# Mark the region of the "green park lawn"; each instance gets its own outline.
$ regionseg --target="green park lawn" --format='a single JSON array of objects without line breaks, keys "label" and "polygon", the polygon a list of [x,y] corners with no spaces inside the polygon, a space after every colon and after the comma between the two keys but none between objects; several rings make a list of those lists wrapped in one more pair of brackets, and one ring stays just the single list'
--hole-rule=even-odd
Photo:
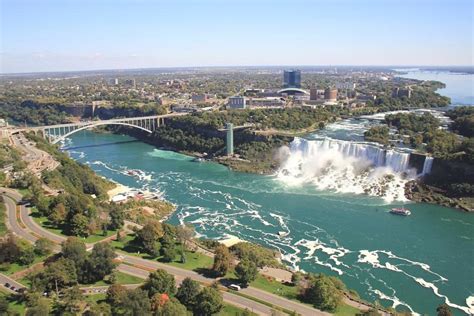
[{"label": "green park lawn", "polygon": [[161,256],[156,257],[152,257],[148,254],[140,252],[138,247],[133,244],[134,237],[132,235],[124,236],[120,242],[115,240],[111,241],[111,245],[116,249],[127,253],[134,256],[149,260],[156,260],[160,262],[184,269],[189,270],[205,269],[211,267],[213,263],[213,259],[210,257],[198,252],[185,251],[186,260],[185,264],[180,262],[180,255],[176,256],[174,261],[168,262],[163,262]]},{"label": "green park lawn", "polygon": [[357,315],[361,311],[356,308],[343,303],[338,307],[334,313],[334,315],[339,316],[352,316]]},{"label": "green park lawn", "polygon": [[0,288],[0,296],[5,296],[7,299],[9,303],[9,307],[11,311],[18,313],[20,315],[24,315],[25,313],[26,308],[25,303],[20,301],[13,296],[13,295],[2,288]]},{"label": "green park lawn", "polygon": [[[115,271],[115,274],[117,278],[116,284],[139,284],[143,283],[144,279],[128,274],[119,271]],[[79,284],[80,287],[88,287],[107,286],[111,285],[111,284],[104,280],[100,280],[92,284]],[[29,287],[30,283],[30,281],[25,277],[16,281],[20,283],[28,287]]]},{"label": "green park lawn", "polygon": [[6,266],[8,267],[8,268],[4,270],[0,270],[0,273],[7,275],[11,275],[15,273],[28,268],[40,262],[44,261],[47,257],[48,256],[35,256],[34,262],[28,265],[21,265],[17,263],[12,263]]},{"label": "green park lawn", "polygon": [[[37,223],[49,231],[55,234],[65,236],[69,236],[65,234],[63,229],[53,226],[45,216],[43,216],[33,209],[31,216],[36,223]],[[80,238],[86,243],[93,243],[98,242],[108,237],[112,236],[116,234],[116,231],[107,231],[107,235],[105,237],[102,233],[102,232],[91,235],[86,238]]]}]

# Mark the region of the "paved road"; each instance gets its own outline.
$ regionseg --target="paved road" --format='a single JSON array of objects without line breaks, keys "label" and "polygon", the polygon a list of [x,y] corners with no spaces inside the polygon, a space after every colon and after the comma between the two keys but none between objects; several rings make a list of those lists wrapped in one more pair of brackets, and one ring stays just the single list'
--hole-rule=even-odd
[{"label": "paved road", "polygon": [[[7,276],[3,274],[0,274],[0,283],[1,287],[11,293],[16,293],[15,291],[10,288],[12,286],[16,289],[20,289],[24,288],[24,285],[21,284]],[[9,283],[9,285],[10,287],[8,287],[4,284]]]},{"label": "paved road", "polygon": [[[8,222],[11,230],[17,235],[33,243],[39,236],[49,238],[56,243],[65,240],[65,237],[54,234],[44,229],[35,222],[29,215],[29,210],[24,206],[20,206],[20,220],[25,224],[26,228],[21,227],[18,223],[16,215],[16,205],[15,201],[21,201],[21,195],[12,189],[0,188],[1,192],[6,192],[4,195],[6,201]],[[175,276],[177,282],[181,282],[184,278],[189,277],[199,282],[210,284],[216,280],[214,279],[205,277],[193,271],[186,270],[157,262],[151,261],[128,255],[127,253],[117,252],[123,259],[124,264],[119,265],[118,270],[141,277],[146,278],[150,272],[160,268],[165,270]],[[271,309],[267,306],[231,293],[223,292],[224,301],[230,304],[249,309],[260,315],[271,315]],[[278,300],[281,298],[277,297],[268,302],[272,304],[290,309],[294,309],[290,306],[286,306],[286,304],[281,304]],[[310,308],[301,315],[320,315],[318,311]],[[297,303],[291,302],[293,304],[302,305]],[[58,245],[55,250],[59,250]]]}]

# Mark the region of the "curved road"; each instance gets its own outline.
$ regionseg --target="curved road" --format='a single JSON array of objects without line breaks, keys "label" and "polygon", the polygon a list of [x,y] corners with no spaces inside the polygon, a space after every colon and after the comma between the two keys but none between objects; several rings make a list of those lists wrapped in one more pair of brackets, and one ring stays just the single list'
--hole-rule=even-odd
[{"label": "curved road", "polygon": [[[66,239],[66,237],[55,234],[45,229],[35,222],[29,215],[30,209],[23,205],[19,205],[19,219],[17,216],[17,207],[16,203],[22,199],[22,195],[14,190],[0,187],[0,190],[5,198],[5,202],[7,209],[7,224],[9,229],[17,235],[33,243],[40,237],[44,237],[52,241],[58,245],[55,248],[56,252],[60,250],[59,244]],[[124,263],[119,265],[118,270],[140,277],[146,278],[150,272],[160,268],[165,270],[169,273],[174,275],[179,284],[184,278],[189,277],[199,282],[207,284],[213,283],[216,279],[203,276],[193,271],[183,269],[164,264],[156,261],[147,260],[127,254],[123,252],[117,251],[117,253]],[[247,287],[239,292],[268,303],[288,310],[295,311],[302,315],[331,315],[315,309],[310,306],[295,302],[267,292],[251,287]],[[272,308],[235,294],[228,292],[223,292],[224,300],[230,304],[249,309],[261,315],[270,315]],[[93,244],[85,244],[88,249],[92,248]]]}]

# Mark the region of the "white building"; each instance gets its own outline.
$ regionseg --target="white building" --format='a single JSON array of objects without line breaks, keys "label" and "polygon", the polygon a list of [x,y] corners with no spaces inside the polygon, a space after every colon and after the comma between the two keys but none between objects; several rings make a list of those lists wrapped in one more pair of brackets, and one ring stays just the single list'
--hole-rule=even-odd
[{"label": "white building", "polygon": [[234,96],[228,98],[228,105],[230,109],[243,109],[247,108],[247,101],[245,97],[241,96]]}]

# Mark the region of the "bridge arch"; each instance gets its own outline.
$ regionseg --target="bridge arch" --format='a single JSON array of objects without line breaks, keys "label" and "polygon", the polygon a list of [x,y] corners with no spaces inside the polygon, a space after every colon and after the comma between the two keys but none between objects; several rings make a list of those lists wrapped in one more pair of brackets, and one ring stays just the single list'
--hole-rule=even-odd
[{"label": "bridge arch", "polygon": [[119,122],[108,121],[106,122],[102,122],[92,123],[88,125],[83,126],[79,128],[69,132],[53,140],[52,143],[55,144],[65,139],[71,135],[77,132],[99,126],[106,125],[119,125],[131,127],[139,129],[151,134],[153,132],[152,131],[146,128],[137,125],[129,124],[131,123]]}]

